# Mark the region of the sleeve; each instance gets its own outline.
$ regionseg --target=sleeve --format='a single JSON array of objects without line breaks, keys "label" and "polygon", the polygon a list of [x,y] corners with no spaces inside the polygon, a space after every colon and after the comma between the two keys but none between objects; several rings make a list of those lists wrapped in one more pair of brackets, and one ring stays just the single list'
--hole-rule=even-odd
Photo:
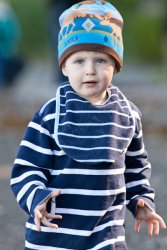
[{"label": "sleeve", "polygon": [[143,135],[141,121],[141,116],[140,114],[135,112],[135,133],[126,153],[125,160],[126,167],[125,174],[125,178],[127,194],[127,207],[132,213],[135,218],[136,215],[137,203],[140,198],[142,198],[147,206],[152,210],[154,211],[155,210],[154,199],[154,191],[150,186],[149,180],[151,176],[151,165],[149,161],[148,160],[148,155],[144,145],[143,139]]},{"label": "sleeve", "polygon": [[52,191],[48,189],[48,181],[50,176],[50,172],[53,165],[53,158],[55,153],[55,149],[56,145],[47,127],[46,123],[40,114],[36,113],[33,119],[29,124],[27,128],[24,136],[19,147],[17,155],[14,164],[12,172],[11,181],[11,188],[21,208],[25,210],[29,215],[34,216],[34,211],[35,207],[48,197],[52,192]]}]

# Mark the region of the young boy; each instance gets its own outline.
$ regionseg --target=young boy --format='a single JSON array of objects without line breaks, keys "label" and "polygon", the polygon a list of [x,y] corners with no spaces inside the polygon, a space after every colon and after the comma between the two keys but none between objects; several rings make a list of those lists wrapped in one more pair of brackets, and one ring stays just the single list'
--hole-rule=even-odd
[{"label": "young boy", "polygon": [[124,222],[126,205],[136,219],[135,228],[139,233],[141,221],[147,222],[148,228],[148,235],[159,235],[159,228],[166,228],[164,221],[155,211],[154,204],[154,192],[149,183],[151,167],[143,143],[140,113],[136,106],[128,100],[117,87],[111,85],[113,74],[119,71],[122,66],[123,56],[122,30],[123,22],[121,15],[111,4],[104,1],[85,1],[75,5],[63,13],[60,18],[61,29],[59,35],[59,64],[64,75],[68,77],[69,82],[64,83],[58,88],[55,99],[48,101],[35,115],[33,119],[29,124],[19,149],[12,172],[11,187],[20,205],[29,215],[26,225],[26,233],[25,250],[35,249],[46,250],[56,249],[61,250],[65,249],[76,250],[112,250],[126,250]]}]

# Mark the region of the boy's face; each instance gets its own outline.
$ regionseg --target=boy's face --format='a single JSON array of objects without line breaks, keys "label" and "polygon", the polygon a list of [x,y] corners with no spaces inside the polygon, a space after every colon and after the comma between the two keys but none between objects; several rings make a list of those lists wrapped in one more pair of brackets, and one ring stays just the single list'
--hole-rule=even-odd
[{"label": "boy's face", "polygon": [[94,104],[100,104],[104,102],[107,98],[107,94],[106,90],[111,83],[115,67],[114,60],[108,55],[104,53],[93,51],[80,51],[74,53],[68,57],[62,68],[63,74],[68,77],[70,83],[75,92],[85,99]]}]

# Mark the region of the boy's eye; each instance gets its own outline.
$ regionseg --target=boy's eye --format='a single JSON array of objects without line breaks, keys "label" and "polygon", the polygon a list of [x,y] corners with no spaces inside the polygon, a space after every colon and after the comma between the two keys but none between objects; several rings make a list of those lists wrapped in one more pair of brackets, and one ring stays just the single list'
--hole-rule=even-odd
[{"label": "boy's eye", "polygon": [[82,59],[77,59],[75,62],[78,64],[81,64],[85,61]]},{"label": "boy's eye", "polygon": [[97,60],[97,63],[105,63],[105,59],[101,58],[97,58],[96,62]]}]

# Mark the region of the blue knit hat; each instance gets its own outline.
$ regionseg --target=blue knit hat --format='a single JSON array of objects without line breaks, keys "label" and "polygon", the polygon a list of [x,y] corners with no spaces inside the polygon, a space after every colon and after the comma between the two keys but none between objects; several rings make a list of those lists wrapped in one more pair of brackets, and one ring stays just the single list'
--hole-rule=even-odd
[{"label": "blue knit hat", "polygon": [[123,46],[122,35],[123,21],[122,17],[115,7],[106,1],[93,0],[91,1],[84,1],[74,5],[62,13],[59,19],[61,30],[60,28],[59,36],[58,49],[59,65],[61,68],[63,63],[64,63],[68,56],[77,51],[86,50],[97,51],[106,53],[112,56],[116,63],[116,67],[117,73],[122,66],[123,60]]}]

